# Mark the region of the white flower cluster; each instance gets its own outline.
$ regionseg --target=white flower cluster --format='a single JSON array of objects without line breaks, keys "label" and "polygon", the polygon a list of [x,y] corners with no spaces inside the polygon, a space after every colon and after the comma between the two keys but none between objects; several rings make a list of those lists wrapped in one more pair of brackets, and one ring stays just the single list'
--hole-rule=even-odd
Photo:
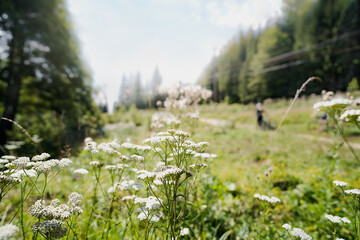
[{"label": "white flower cluster", "polygon": [[129,167],[129,165],[127,164],[117,164],[115,165],[107,165],[106,164],[105,169],[113,173],[119,174],[120,173],[125,169]]},{"label": "white flower cluster", "polygon": [[190,232],[188,228],[183,228],[182,230],[181,228],[180,235],[181,236],[189,235]]},{"label": "white flower cluster", "polygon": [[74,170],[74,173],[79,174],[80,174],[84,175],[89,173],[89,171],[83,168],[78,169]]},{"label": "white flower cluster", "polygon": [[349,194],[356,195],[360,195],[360,190],[358,189],[349,189],[351,190],[346,190],[344,191],[345,193],[351,195]]},{"label": "white flower cluster", "polygon": [[139,197],[135,198],[134,203],[137,204],[144,205],[146,210],[154,210],[159,209],[160,205],[161,207],[162,200],[160,199],[158,199],[152,196],[151,196],[147,198],[143,198]]},{"label": "white flower cluster", "polygon": [[185,172],[184,171],[184,170],[175,166],[167,165],[169,166],[164,166],[162,171],[156,172],[156,179],[161,181],[168,180],[173,180],[171,179]]},{"label": "white flower cluster", "polygon": [[291,232],[289,233],[292,235],[296,237],[298,237],[302,240],[312,240],[312,237],[307,234],[301,229],[297,228],[293,228]]},{"label": "white flower cluster", "polygon": [[180,125],[180,120],[177,119],[173,114],[165,112],[157,112],[152,115],[152,121],[150,127],[152,129],[162,129],[166,127],[176,127]]},{"label": "white flower cluster", "polygon": [[325,214],[325,218],[326,218],[332,222],[335,223],[351,223],[351,222],[348,218],[344,217],[341,218],[341,217],[331,215]]},{"label": "white flower cluster", "polygon": [[198,85],[188,85],[182,86],[178,83],[169,87],[163,86],[159,86],[158,90],[160,93],[168,95],[164,103],[165,108],[172,109],[183,109],[193,105],[197,104],[202,100],[206,101],[208,99],[212,96],[212,91],[205,89]]},{"label": "white flower cluster", "polygon": [[283,224],[282,227],[288,231],[289,231],[289,233],[293,236],[298,237],[302,240],[312,240],[312,237],[307,234],[301,229],[297,228],[293,228],[293,230],[290,224]]},{"label": "white flower cluster", "polygon": [[138,215],[138,219],[142,221],[143,220],[149,220],[151,222],[155,222],[155,223],[160,221],[160,219],[165,218],[165,215],[160,211],[151,212],[146,209],[142,208],[140,208],[136,210],[141,213]]},{"label": "white flower cluster", "polygon": [[23,168],[27,167],[30,161],[30,158],[28,157],[20,157],[15,160],[13,162],[12,160],[12,164],[19,168]]},{"label": "white flower cluster", "polygon": [[332,182],[337,186],[344,187],[344,186],[348,186],[348,183],[341,181],[336,180]]},{"label": "white flower cluster", "polygon": [[140,155],[133,154],[132,156],[131,154],[131,159],[136,161],[143,162],[144,161],[144,157],[142,156],[138,156]]},{"label": "white flower cluster", "polygon": [[121,143],[121,147],[125,148],[126,149],[130,149],[139,151],[146,152],[151,150],[151,147],[147,146],[137,145],[132,143],[126,142],[122,144]]},{"label": "white flower cluster", "polygon": [[124,196],[122,199],[122,201],[126,201],[125,202],[133,200],[138,197],[135,195],[130,195],[128,196]]},{"label": "white flower cluster", "polygon": [[0,240],[6,240],[12,238],[19,230],[20,229],[16,226],[12,224],[5,224],[7,225],[0,226]]},{"label": "white flower cluster", "polygon": [[200,157],[202,159],[207,160],[215,158],[217,158],[217,155],[216,154],[202,153],[197,153],[193,156],[198,157]]},{"label": "white flower cluster", "polygon": [[42,161],[36,162],[34,163],[33,168],[35,170],[39,173],[42,173],[47,174],[52,170],[57,167],[61,169],[64,168],[69,167],[72,163],[72,161],[71,160],[67,158],[64,158],[60,160],[55,159],[51,159],[46,161]]},{"label": "white flower cluster", "polygon": [[35,177],[37,176],[37,172],[35,170],[31,169],[27,170],[22,169],[20,170],[15,170],[15,172],[10,175],[10,177],[19,179],[23,179],[22,178],[27,176],[28,177]]},{"label": "white flower cluster", "polygon": [[350,109],[346,110],[341,114],[340,119],[347,122],[352,121],[360,121],[360,109]]},{"label": "white flower cluster", "polygon": [[32,156],[32,161],[42,161],[48,159],[50,156],[50,154],[46,153],[42,153],[42,154],[34,156],[33,158]]},{"label": "white flower cluster", "polygon": [[40,222],[35,223],[32,227],[32,230],[35,232],[39,232],[44,236],[46,236],[50,238],[51,239],[59,239],[64,237],[65,236],[66,236],[68,230],[67,227],[66,227],[61,224],[63,223],[57,220],[53,219],[51,220],[45,220],[45,221],[40,223]]},{"label": "white flower cluster", "polygon": [[262,201],[269,202],[267,203],[275,204],[281,202],[281,200],[279,198],[275,197],[270,197],[265,195],[255,194],[254,197]]},{"label": "white flower cluster", "polygon": [[352,104],[352,100],[340,98],[336,98],[328,101],[322,101],[315,104],[314,105],[314,109],[316,109],[320,111],[330,112],[344,109],[346,107]]},{"label": "white flower cluster", "polygon": [[135,191],[139,191],[143,188],[143,184],[139,183],[140,182],[136,182],[133,180],[123,180],[123,181],[119,183],[119,182],[114,184],[114,186],[113,186],[108,189],[108,193],[113,193],[117,190],[125,190],[130,191],[134,190]]},{"label": "white flower cluster", "polygon": [[38,200],[29,208],[29,212],[33,217],[45,219],[52,219],[63,220],[67,219],[72,216],[73,213],[81,214],[83,211],[80,207],[82,197],[79,193],[74,192],[69,195],[69,199],[68,204],[63,204],[57,205],[60,201],[57,199],[52,200],[50,204],[46,205],[43,200]]}]

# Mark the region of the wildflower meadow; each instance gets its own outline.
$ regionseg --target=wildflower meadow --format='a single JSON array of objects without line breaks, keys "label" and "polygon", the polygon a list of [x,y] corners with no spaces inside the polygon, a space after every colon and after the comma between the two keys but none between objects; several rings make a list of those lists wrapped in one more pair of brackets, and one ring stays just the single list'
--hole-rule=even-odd
[{"label": "wildflower meadow", "polygon": [[[175,86],[164,90],[169,97],[162,103],[165,107],[157,110],[138,110],[134,113],[114,116],[107,120],[109,127],[116,123],[130,121],[134,116],[143,118],[142,125],[129,127],[120,125],[110,131],[106,138],[93,139],[89,137],[84,139],[83,150],[78,156],[53,159],[51,155],[45,152],[32,156],[2,155],[1,160],[1,179],[0,200],[1,218],[0,239],[307,239],[360,239],[360,193],[357,174],[359,165],[358,146],[352,132],[358,132],[360,113],[357,109],[357,100],[351,97],[324,94],[323,99],[316,97],[298,99],[279,132],[261,130],[251,123],[254,117],[250,106],[234,106],[206,104],[211,92],[200,87],[185,87]],[[295,131],[291,129],[310,116],[312,111],[325,111],[330,117],[328,130],[314,135],[312,129],[300,126]],[[290,103],[284,100],[279,100],[265,106],[272,111],[272,118],[279,121]],[[212,115],[219,111],[222,115]]]}]

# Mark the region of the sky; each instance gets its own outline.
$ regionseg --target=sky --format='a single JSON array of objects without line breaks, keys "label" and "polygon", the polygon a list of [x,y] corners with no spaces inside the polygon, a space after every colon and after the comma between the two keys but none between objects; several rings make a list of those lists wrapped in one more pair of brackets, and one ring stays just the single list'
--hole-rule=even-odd
[{"label": "sky", "polygon": [[158,68],[163,79],[163,83],[168,85],[180,81],[184,83],[195,83],[214,55],[218,54],[227,42],[240,30],[245,31],[251,27],[255,29],[264,26],[269,19],[277,17],[281,14],[282,0],[100,0],[67,0],[68,7],[74,26],[75,33],[79,41],[81,54],[92,75],[94,88],[101,90],[106,96],[110,110],[118,97],[122,77],[139,72],[143,81],[149,81],[156,67]]}]

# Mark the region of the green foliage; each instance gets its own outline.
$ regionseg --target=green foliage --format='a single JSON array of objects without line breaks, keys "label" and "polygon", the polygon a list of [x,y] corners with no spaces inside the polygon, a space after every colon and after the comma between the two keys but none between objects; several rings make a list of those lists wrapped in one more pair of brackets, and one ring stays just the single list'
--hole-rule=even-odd
[{"label": "green foliage", "polygon": [[356,61],[360,56],[357,49],[360,43],[360,38],[358,33],[360,16],[360,7],[359,2],[354,0],[336,1],[325,1],[308,0],[304,1],[286,0],[284,4],[282,17],[271,22],[265,27],[256,31],[252,30],[237,33],[224,47],[219,55],[214,57],[204,71],[198,83],[214,91],[213,100],[234,103],[238,102],[245,103],[259,101],[269,98],[291,97],[306,79],[313,75],[319,76],[322,80],[321,82],[313,82],[307,86],[305,94],[318,93],[323,89],[335,91],[339,90],[344,91],[351,79],[360,77],[359,63]]},{"label": "green foliage", "polygon": [[352,93],[359,90],[359,84],[357,78],[354,77],[349,84],[347,88],[347,91]]},{"label": "green foliage", "polygon": [[[31,2],[22,0],[16,1],[5,0],[0,2],[0,30],[5,32],[12,37],[6,42],[8,48],[5,55],[7,59],[0,64],[0,91],[4,93],[5,99],[0,99],[3,116],[15,120],[32,134],[36,134],[44,140],[41,144],[43,149],[55,155],[67,145],[74,147],[78,145],[85,136],[96,134],[100,133],[100,114],[92,99],[91,79],[79,56],[79,51],[64,0],[49,1],[43,0],[36,0]],[[6,136],[12,140],[23,140],[28,137],[20,134],[19,128],[9,126],[9,123],[2,121],[0,128],[1,132],[6,131]]]}]

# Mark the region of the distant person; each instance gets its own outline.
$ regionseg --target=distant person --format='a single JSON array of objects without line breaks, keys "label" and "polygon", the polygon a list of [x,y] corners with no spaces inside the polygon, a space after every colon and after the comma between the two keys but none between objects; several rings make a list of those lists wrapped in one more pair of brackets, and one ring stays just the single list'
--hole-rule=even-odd
[{"label": "distant person", "polygon": [[323,112],[319,118],[317,119],[319,119],[319,123],[320,127],[319,128],[319,132],[322,132],[327,130],[328,128],[328,117],[326,112]]},{"label": "distant person", "polygon": [[273,129],[273,128],[264,117],[263,115],[264,111],[262,107],[262,105],[259,101],[256,105],[257,121],[258,126],[263,130],[267,128],[269,129]]}]

